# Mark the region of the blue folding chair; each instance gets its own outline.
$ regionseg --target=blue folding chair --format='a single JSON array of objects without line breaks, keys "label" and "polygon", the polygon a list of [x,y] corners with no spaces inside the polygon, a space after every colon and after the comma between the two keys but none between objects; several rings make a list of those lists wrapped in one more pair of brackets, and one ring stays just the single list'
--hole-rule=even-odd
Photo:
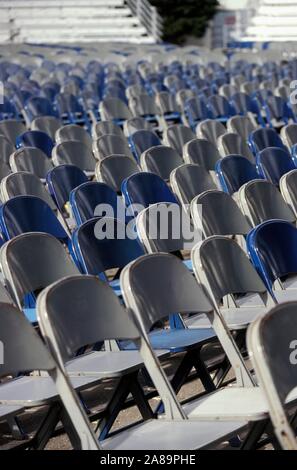
[{"label": "blue folding chair", "polygon": [[194,97],[196,98],[191,98],[186,101],[184,108],[184,112],[187,119],[191,128],[195,131],[197,123],[199,122],[209,118],[210,116],[208,109],[204,101],[204,100]]},{"label": "blue folding chair", "polygon": [[2,101],[3,101],[0,105],[0,120],[15,119],[17,119],[19,117],[16,108],[12,102],[13,101],[11,101],[5,97],[2,97]]},{"label": "blue folding chair", "polygon": [[256,179],[261,179],[261,177],[257,171],[256,165],[252,164],[247,158],[239,155],[231,155],[217,161],[215,169],[221,187],[223,191],[231,195],[239,190],[241,186],[249,181]]},{"label": "blue folding chair", "polygon": [[290,119],[294,120],[294,116],[292,111],[284,99],[280,97],[276,96],[269,96],[265,102],[264,107],[265,112],[267,121],[272,128],[277,128],[282,127],[288,123]]},{"label": "blue folding chair", "polygon": [[271,128],[259,128],[251,133],[249,139],[249,143],[255,155],[262,150],[268,147],[273,147],[286,148],[277,132]]},{"label": "blue folding chair", "polygon": [[264,125],[263,119],[261,115],[260,109],[257,101],[252,99],[247,93],[239,92],[232,95],[230,102],[234,109],[236,114],[244,116],[248,113],[250,113],[255,116],[258,122],[262,125]]},{"label": "blue folding chair", "polygon": [[59,93],[56,98],[56,107],[60,116],[64,123],[64,124],[68,124],[72,123],[85,126],[89,128],[90,123],[85,111],[78,101],[78,99],[73,95],[69,93]]},{"label": "blue folding chair", "polygon": [[45,132],[39,131],[27,131],[16,138],[16,148],[18,149],[22,147],[34,147],[38,148],[46,154],[50,159],[51,157],[52,151],[54,144],[52,140]]},{"label": "blue folding chair", "polygon": [[178,203],[178,202],[174,195],[164,180],[156,174],[147,172],[140,172],[132,175],[123,181],[122,186],[122,193],[124,197],[125,203],[128,208],[133,211],[134,215],[141,209],[145,208],[152,204],[159,202],[167,202]]},{"label": "blue folding chair", "polygon": [[48,99],[44,97],[31,97],[26,103],[24,107],[25,112],[29,122],[33,121],[33,119],[34,119],[41,116],[49,116],[58,117],[57,112],[56,112]]},{"label": "blue folding chair", "polygon": [[210,114],[213,119],[216,119],[222,122],[227,122],[227,121],[231,116],[235,115],[235,112],[233,108],[226,98],[222,96],[218,95],[213,95],[207,99],[207,106],[209,110]]},{"label": "blue folding chair", "polygon": [[278,185],[281,177],[286,173],[296,168],[295,162],[288,151],[284,148],[268,147],[258,153],[256,159],[257,170],[262,177],[269,180],[274,184]]},{"label": "blue folding chair", "polygon": [[153,131],[147,130],[140,130],[133,133],[129,139],[132,151],[137,161],[139,162],[142,153],[152,147],[158,146],[162,144],[159,138]]},{"label": "blue folding chair", "polygon": [[125,208],[121,198],[115,191],[106,184],[101,182],[90,181],[82,184],[71,191],[69,199],[74,217],[78,226],[88,220],[97,216],[101,217],[105,216],[115,218],[119,218],[125,222]]},{"label": "blue folding chair", "polygon": [[[255,267],[262,278],[271,294],[279,301],[292,300],[297,300],[297,282],[292,275],[297,275],[297,230],[295,226],[289,222],[277,219],[264,222],[256,227],[248,234],[247,241],[248,252]],[[278,290],[274,289],[274,285],[277,280],[280,285]]]}]

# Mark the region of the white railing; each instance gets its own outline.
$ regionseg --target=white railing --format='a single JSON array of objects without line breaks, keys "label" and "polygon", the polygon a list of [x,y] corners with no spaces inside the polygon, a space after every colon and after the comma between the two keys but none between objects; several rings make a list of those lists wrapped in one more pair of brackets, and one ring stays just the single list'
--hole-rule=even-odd
[{"label": "white railing", "polygon": [[158,42],[162,41],[163,29],[163,21],[156,8],[151,5],[148,0],[126,0],[126,2],[129,7],[134,15],[137,16],[140,22],[146,29],[151,36]]}]

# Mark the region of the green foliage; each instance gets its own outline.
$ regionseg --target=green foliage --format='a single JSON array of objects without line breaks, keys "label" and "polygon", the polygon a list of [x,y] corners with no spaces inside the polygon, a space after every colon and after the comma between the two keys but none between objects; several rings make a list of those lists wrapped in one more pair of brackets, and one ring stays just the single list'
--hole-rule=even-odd
[{"label": "green foliage", "polygon": [[215,15],[219,2],[216,0],[151,0],[150,3],[157,8],[164,21],[164,33],[163,40],[174,43],[182,44],[187,36],[203,37],[208,24],[208,21]]}]

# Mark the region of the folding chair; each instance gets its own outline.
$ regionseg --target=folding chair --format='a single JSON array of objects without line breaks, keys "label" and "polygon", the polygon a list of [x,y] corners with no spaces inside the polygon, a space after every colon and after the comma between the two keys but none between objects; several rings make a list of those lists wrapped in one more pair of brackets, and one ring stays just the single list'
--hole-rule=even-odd
[{"label": "folding chair", "polygon": [[[162,398],[166,397],[164,418],[160,420],[148,420],[108,439],[101,443],[102,448],[106,450],[114,448],[119,450],[130,449],[162,449],[206,447],[212,443],[229,436],[243,427],[243,423],[217,423],[201,422],[197,423],[188,421],[174,394],[170,385],[159,364],[158,360],[149,346],[143,339],[138,329],[131,320],[124,308],[115,297],[110,288],[96,278],[88,276],[78,278],[71,277],[52,285],[41,294],[38,301],[39,320],[45,337],[50,348],[59,359],[60,367],[64,367],[61,362],[69,357],[69,352],[73,353],[74,349],[84,344],[107,339],[124,339],[140,341],[140,351],[143,356],[146,367],[155,383]],[[77,431],[81,436],[81,427],[76,411],[72,416]],[[77,300],[83,291],[86,300],[83,307]],[[72,330],[77,331],[74,343],[70,340]],[[196,435],[189,440],[188,431]],[[69,299],[65,306],[65,293]],[[109,320],[107,323],[105,309],[108,313]],[[59,334],[57,328],[59,323],[61,329]],[[128,354],[127,350],[119,354]],[[98,312],[98,305],[102,306]]]},{"label": "folding chair", "polygon": [[266,148],[258,153],[256,158],[257,168],[260,175],[264,178],[268,179],[274,184],[278,185],[281,177],[286,173],[296,168],[295,162],[289,153],[286,148],[269,147],[271,148]]},{"label": "folding chair", "polygon": [[53,211],[57,210],[57,207],[54,202],[47,190],[40,180],[35,174],[27,172],[17,172],[9,175],[3,179],[0,184],[1,200],[5,202],[14,197],[22,195],[27,195],[36,196],[40,198],[46,202]]},{"label": "folding chair", "polygon": [[230,194],[236,193],[240,188],[245,183],[252,180],[262,178],[257,171],[256,165],[252,164],[248,159],[240,155],[230,155],[218,161],[216,165],[216,172],[218,180],[223,191]]},{"label": "folding chair", "polygon": [[111,98],[106,98],[100,103],[99,110],[102,120],[109,121],[113,121],[116,125],[122,126],[124,121],[133,117],[132,113],[128,107],[125,102],[118,98],[109,97]]},{"label": "folding chair", "polygon": [[230,132],[236,133],[246,142],[248,142],[250,134],[258,127],[254,124],[248,116],[232,116],[227,122],[227,130]]},{"label": "folding chair", "polygon": [[280,180],[279,183],[280,190],[282,195],[284,199],[295,215],[296,217],[297,215],[297,192],[296,194],[297,186],[297,169],[294,169],[283,175]]},{"label": "folding chair", "polygon": [[[136,131],[143,130],[152,130],[152,126],[145,118],[141,117],[132,117],[134,118],[127,119],[124,124],[123,129],[124,135],[128,138],[132,136]],[[109,133],[113,133],[115,132],[111,132]]]},{"label": "folding chair", "polygon": [[238,92],[232,96],[230,101],[233,107],[235,114],[249,117],[255,124],[258,122],[262,125],[264,124],[259,107],[256,100],[254,100],[247,94],[242,92]]},{"label": "folding chair", "polygon": [[131,147],[131,149],[138,163],[142,154],[147,150],[157,146],[161,146],[161,142],[158,136],[153,131],[147,130],[139,130],[132,134],[129,140]]},{"label": "folding chair", "polygon": [[156,104],[159,109],[159,114],[164,128],[167,126],[178,123],[181,123],[181,115],[176,102],[174,94],[170,93],[166,91],[162,91],[157,93],[156,92],[155,100]]},{"label": "folding chair", "polygon": [[267,121],[272,128],[278,129],[284,126],[294,119],[293,114],[286,102],[283,98],[276,96],[268,97],[264,105],[264,109],[266,114]]},{"label": "folding chair", "polygon": [[205,168],[206,170],[211,172],[215,170],[216,163],[221,157],[216,146],[209,141],[205,139],[193,139],[185,144],[183,148],[183,157],[185,162],[199,165]]},{"label": "folding chair", "polygon": [[47,134],[52,140],[53,141],[55,141],[55,134],[58,129],[62,126],[62,121],[56,117],[52,116],[39,116],[34,119],[31,123],[31,130],[43,132]]},{"label": "folding chair", "polygon": [[45,133],[40,131],[26,131],[26,132],[18,136],[16,140],[16,147],[17,149],[25,147],[35,147],[39,149],[46,155],[50,158],[52,154],[52,150],[54,146],[52,139]]},{"label": "folding chair", "polygon": [[57,144],[64,142],[71,141],[78,141],[82,142],[86,145],[91,149],[92,149],[92,140],[88,132],[82,127],[76,124],[67,124],[69,125],[62,126],[57,129],[55,136],[55,140]]},{"label": "folding chair", "polygon": [[192,97],[185,102],[184,109],[184,113],[188,122],[190,127],[195,131],[197,124],[202,121],[208,118],[209,116],[209,112],[207,107],[203,99],[202,98]]},{"label": "folding chair", "polygon": [[140,163],[143,170],[156,174],[166,181],[169,181],[170,175],[172,171],[176,168],[180,166],[184,163],[182,159],[179,155],[173,148],[161,145],[157,145],[159,146],[152,147],[142,153],[140,160]]},{"label": "folding chair", "polygon": [[132,152],[125,137],[123,136],[115,135],[111,134],[107,134],[100,137],[95,141],[93,141],[93,151],[95,156],[99,161],[111,155],[125,155],[135,160],[133,156]]},{"label": "folding chair", "polygon": [[243,212],[252,225],[255,226],[267,220],[274,219],[282,219],[292,223],[296,221],[296,217],[293,212],[282,197],[278,189],[271,182],[263,180],[255,180],[247,183],[242,186],[239,191],[238,198],[240,206]]},{"label": "folding chair", "polygon": [[94,157],[91,149],[85,143],[78,141],[66,141],[56,145],[53,149],[52,158],[55,166],[66,164],[70,164],[76,166],[85,172],[88,177],[94,175],[96,161]]},{"label": "folding chair", "polygon": [[195,138],[195,133],[188,127],[180,124],[176,124],[169,127],[164,130],[163,140],[164,144],[169,146],[175,149],[181,157],[183,154],[183,148],[186,143]]},{"label": "folding chair", "polygon": [[254,131],[250,134],[249,141],[251,147],[255,155],[262,150],[268,147],[272,147],[285,148],[285,147],[280,137],[274,129],[268,128],[259,128]]},{"label": "folding chair", "polygon": [[[129,108],[131,109],[133,116],[143,117],[153,125],[154,129],[158,129],[160,125],[160,121],[159,112],[157,105],[156,105],[154,97],[146,94],[141,94],[141,95],[133,97],[129,100]],[[129,116],[125,118],[128,119],[132,116]]]},{"label": "folding chair", "polygon": [[14,145],[4,136],[0,134],[0,149],[1,159],[1,163],[4,163],[9,164],[9,160],[10,156],[15,150]]},{"label": "folding chair", "polygon": [[123,137],[123,132],[120,126],[119,126],[112,121],[100,121],[93,125],[92,130],[92,136],[93,140],[97,140],[98,139],[104,135],[109,134],[117,135],[121,137]]},{"label": "folding chair", "polygon": [[14,146],[16,142],[17,137],[22,134],[26,131],[26,128],[24,124],[20,121],[13,119],[7,119],[9,120],[4,120],[0,122],[0,135],[2,135],[7,138],[8,141]]},{"label": "folding chair", "polygon": [[209,141],[215,146],[217,146],[217,141],[219,136],[225,134],[226,130],[225,126],[220,122],[216,120],[209,119],[205,119],[207,120],[201,122],[197,125],[196,132],[198,138],[201,139],[205,139]]},{"label": "folding chair", "polygon": [[124,180],[133,174],[140,172],[139,166],[137,165],[136,161],[131,158],[124,155],[111,155],[101,160],[98,161],[95,168],[95,176],[97,181],[105,183],[118,193],[122,192],[121,191],[121,186]]},{"label": "folding chair", "polygon": [[19,172],[21,171],[33,173],[35,175],[43,181],[45,180],[47,172],[53,168],[53,164],[51,160],[39,149],[34,147],[24,147],[14,152],[10,157],[10,166],[13,172]]},{"label": "folding chair", "polygon": [[216,190],[207,190],[194,198],[191,203],[191,213],[193,222],[196,228],[202,230],[205,237],[209,237],[213,235],[246,236],[249,232],[251,227],[244,214],[242,213],[237,204],[231,196],[224,192]]},{"label": "folding chair", "polygon": [[280,132],[281,137],[285,145],[290,149],[296,144],[297,144],[297,123],[292,123],[294,124],[288,124],[285,126],[283,126]]},{"label": "folding chair", "polygon": [[236,86],[228,84],[223,84],[219,89],[219,95],[224,97],[225,99],[230,100],[233,95],[238,91]]},{"label": "folding chair", "polygon": [[247,342],[252,362],[262,391],[268,404],[270,416],[274,428],[274,432],[283,450],[297,450],[297,444],[295,430],[296,422],[296,418],[289,417],[287,404],[293,390],[296,386],[296,361],[294,355],[294,348],[296,344],[296,314],[297,302],[290,302],[275,306],[265,317],[257,320],[248,328]]},{"label": "folding chair", "polygon": [[256,162],[255,161],[254,157],[248,145],[238,134],[234,133],[227,132],[219,137],[217,143],[219,151],[223,158],[228,155],[241,155],[245,157],[252,163]]},{"label": "folding chair", "polygon": [[286,301],[296,300],[297,296],[296,282],[297,266],[296,250],[297,228],[292,224],[283,220],[271,220],[262,223],[253,229],[247,237],[247,246],[252,261],[258,272],[261,276],[271,294],[280,303]]},{"label": "folding chair", "polygon": [[89,127],[89,120],[87,116],[85,111],[82,106],[79,102],[76,96],[71,93],[67,92],[60,92],[56,97],[55,105],[58,111],[59,115],[62,120],[64,124],[71,124],[69,123],[78,124],[84,126]]},{"label": "folding chair", "polygon": [[212,118],[218,120],[218,121],[223,123],[227,122],[228,118],[233,115],[236,114],[232,106],[228,101],[227,99],[222,96],[218,95],[214,95],[208,98],[206,103]]},{"label": "folding chair", "polygon": [[40,97],[34,96],[28,100],[25,105],[24,108],[25,120],[29,126],[32,120],[38,117],[43,116],[52,116],[57,117],[57,114],[54,109],[49,100],[44,97]]}]

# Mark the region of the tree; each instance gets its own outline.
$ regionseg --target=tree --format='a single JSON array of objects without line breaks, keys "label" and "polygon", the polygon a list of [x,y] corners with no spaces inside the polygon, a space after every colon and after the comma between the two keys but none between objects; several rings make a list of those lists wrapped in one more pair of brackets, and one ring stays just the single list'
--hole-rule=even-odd
[{"label": "tree", "polygon": [[219,2],[216,0],[151,0],[150,3],[157,8],[164,21],[164,30],[163,39],[166,41],[179,44],[182,44],[187,36],[203,37],[209,21],[215,15]]}]

